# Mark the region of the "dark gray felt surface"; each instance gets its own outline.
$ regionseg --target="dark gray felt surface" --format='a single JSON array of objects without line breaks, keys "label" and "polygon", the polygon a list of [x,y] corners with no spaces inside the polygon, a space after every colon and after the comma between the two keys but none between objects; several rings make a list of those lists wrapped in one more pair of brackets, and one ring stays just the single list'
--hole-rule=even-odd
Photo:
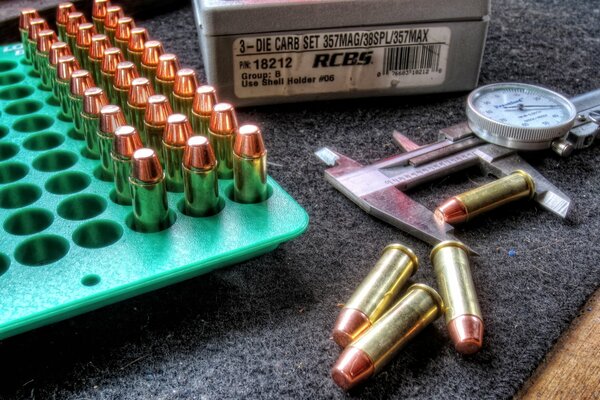
[{"label": "dark gray felt surface", "polygon": [[[240,121],[253,121],[264,127],[271,162],[270,173],[306,208],[311,218],[310,228],[303,236],[262,257],[0,342],[0,396],[8,398],[199,398],[343,398],[347,396],[333,384],[328,373],[340,351],[329,337],[339,307],[369,270],[386,244],[396,240],[411,246],[423,262],[415,279],[434,284],[426,245],[365,214],[322,179],[323,167],[311,153],[326,144],[367,163],[396,152],[390,134],[394,128],[406,133],[422,144],[436,139],[436,130],[464,120],[464,93],[440,96],[344,101],[267,107],[240,111]],[[527,159],[578,203],[574,222],[567,223],[529,203],[481,218],[457,234],[482,255],[471,266],[487,328],[484,351],[465,359],[452,350],[441,319],[417,337],[383,373],[350,396],[364,398],[508,398],[519,389],[578,312],[587,297],[599,286],[600,272],[597,239],[599,229],[600,156],[598,145],[565,159],[546,154]],[[535,1],[504,0],[495,2],[480,83],[514,80],[542,84],[570,95],[600,87],[600,4],[596,1]],[[201,60],[190,6],[144,22],[154,37],[163,39],[168,49],[180,55],[184,64],[201,69]],[[443,198],[487,181],[476,169],[433,183],[413,193],[416,198],[432,209]]]}]

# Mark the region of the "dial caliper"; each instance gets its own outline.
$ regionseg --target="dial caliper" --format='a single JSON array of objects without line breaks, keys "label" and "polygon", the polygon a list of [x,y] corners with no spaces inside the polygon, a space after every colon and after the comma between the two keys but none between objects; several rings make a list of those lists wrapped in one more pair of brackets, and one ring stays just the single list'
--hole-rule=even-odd
[{"label": "dial caliper", "polygon": [[453,239],[453,227],[435,217],[432,211],[410,198],[403,192],[430,181],[478,164],[484,172],[500,178],[518,170],[523,170],[532,176],[536,185],[534,200],[542,207],[562,218],[566,217],[571,207],[571,199],[520,157],[517,151],[551,149],[566,157],[574,149],[590,147],[600,129],[600,89],[568,99],[545,88],[517,83],[484,85],[472,92],[467,101],[467,122],[440,131],[440,141],[421,147],[399,132],[394,132],[394,140],[405,152],[365,166],[350,158],[327,148],[320,149],[314,154],[331,167],[325,171],[325,178],[337,189],[370,214],[424,241],[434,245],[445,240]]}]

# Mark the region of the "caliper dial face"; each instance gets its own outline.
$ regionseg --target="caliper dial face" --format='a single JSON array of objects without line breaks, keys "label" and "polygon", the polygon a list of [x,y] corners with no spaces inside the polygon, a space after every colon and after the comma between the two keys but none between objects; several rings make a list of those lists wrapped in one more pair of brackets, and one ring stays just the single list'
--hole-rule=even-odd
[{"label": "caliper dial face", "polygon": [[552,141],[566,134],[573,124],[577,113],[573,104],[562,95],[542,87],[519,83],[499,83],[480,87],[471,93],[467,101],[467,117],[469,125],[475,134],[486,141],[515,149],[528,150],[536,150],[550,147]]}]

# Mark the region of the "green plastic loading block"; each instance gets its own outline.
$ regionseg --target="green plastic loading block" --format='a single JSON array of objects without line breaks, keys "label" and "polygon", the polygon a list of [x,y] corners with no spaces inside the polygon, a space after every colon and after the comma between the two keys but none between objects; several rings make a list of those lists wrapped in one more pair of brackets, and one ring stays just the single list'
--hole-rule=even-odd
[{"label": "green plastic loading block", "polygon": [[140,233],[130,228],[132,208],[114,203],[113,183],[102,180],[97,159],[91,158],[85,149],[83,138],[75,133],[71,122],[59,114],[59,107],[51,92],[40,89],[40,79],[25,61],[20,44],[0,47],[0,299],[0,339],[66,318],[269,252],[282,243],[300,235],[308,226],[308,216],[301,206],[269,177],[270,197],[265,202],[254,204],[240,204],[231,200],[232,180],[219,180],[220,192],[224,207],[217,215],[201,218],[189,217],[182,212],[183,193],[167,193],[173,221],[171,228],[155,233]]}]

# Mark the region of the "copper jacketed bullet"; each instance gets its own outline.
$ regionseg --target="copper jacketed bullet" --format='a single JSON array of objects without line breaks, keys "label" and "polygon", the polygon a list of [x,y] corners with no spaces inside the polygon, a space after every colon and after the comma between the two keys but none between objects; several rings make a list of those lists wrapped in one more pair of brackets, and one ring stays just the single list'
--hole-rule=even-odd
[{"label": "copper jacketed bullet", "polygon": [[129,178],[131,174],[131,161],[134,152],[143,147],[141,140],[137,131],[134,127],[127,125],[118,127],[115,132],[115,136],[111,155],[113,166],[116,199],[119,204],[130,204],[132,199]]},{"label": "copper jacketed bullet", "polygon": [[104,32],[108,37],[111,43],[114,43],[118,19],[124,16],[123,9],[119,6],[110,6],[106,8],[106,13],[104,21]]},{"label": "copper jacketed bullet", "polygon": [[36,54],[37,50],[37,40],[40,32],[43,30],[49,29],[46,20],[42,18],[34,18],[30,20],[28,31],[28,40],[27,44],[29,53],[31,57],[31,61],[34,71],[39,73],[39,67],[38,58]]},{"label": "copper jacketed bullet", "polygon": [[30,48],[28,42],[29,27],[31,20],[35,18],[39,18],[39,14],[36,9],[31,8],[27,8],[20,11],[19,26],[20,38],[23,45],[24,52],[26,60],[32,62],[32,56],[30,52]]},{"label": "copper jacketed bullet", "polygon": [[92,20],[96,30],[100,34],[104,34],[104,23],[107,11],[107,8],[111,5],[109,0],[94,0],[92,7]]},{"label": "copper jacketed bullet", "polygon": [[56,100],[60,101],[58,87],[60,87],[56,84],[57,76],[57,69],[58,59],[63,56],[72,55],[67,43],[58,41],[51,44],[49,55],[48,72],[48,79],[51,85],[53,94]]},{"label": "copper jacketed bullet", "polygon": [[418,270],[418,259],[412,250],[400,244],[390,244],[385,248],[381,257],[345,305],[337,319],[333,332],[333,339],[338,345],[345,347],[358,338],[380,318],[390,307],[404,288],[410,277]]},{"label": "copper jacketed bullet", "polygon": [[408,288],[403,297],[357,340],[349,345],[341,354],[332,370],[332,377],[335,383],[346,391],[364,382],[381,371],[408,342],[443,313],[443,302],[438,293],[429,286],[421,284],[414,284]]},{"label": "copper jacketed bullet", "polygon": [[117,20],[117,28],[116,26],[114,46],[120,48],[124,55],[126,53],[127,49],[130,37],[131,37],[131,29],[135,27],[135,24],[132,18],[125,16],[127,17],[122,17]]},{"label": "copper jacketed bullet", "polygon": [[71,74],[76,70],[80,69],[79,63],[73,55],[68,55],[59,57],[57,63],[57,76],[56,83],[59,96],[58,96],[61,106],[62,113],[68,118],[72,118],[71,109],[69,101],[70,83]]},{"label": "copper jacketed bullet", "polygon": [[90,63],[89,58],[91,42],[92,38],[96,33],[93,23],[79,23],[76,39],[76,45],[75,54],[83,68],[88,70],[93,73]]},{"label": "copper jacketed bullet", "polygon": [[135,64],[138,69],[141,69],[141,62],[144,50],[145,42],[149,40],[148,34],[146,28],[140,27],[131,28],[131,32],[128,44],[127,51],[127,58]]},{"label": "copper jacketed bullet", "polygon": [[103,107],[108,104],[108,99],[103,89],[96,87],[92,87],[84,91],[83,102],[83,109],[81,113],[83,131],[88,151],[94,156],[100,156],[99,150],[97,133],[99,126],[100,112]]},{"label": "copper jacketed bullet", "polygon": [[169,213],[164,174],[163,170],[154,150],[147,148],[143,148],[135,151],[132,158],[132,172],[130,177],[133,205],[133,224],[136,230],[147,232],[159,231],[169,226]]},{"label": "copper jacketed bullet", "polygon": [[68,14],[67,18],[66,33],[66,41],[69,45],[74,55],[77,57],[76,46],[76,38],[79,25],[86,22],[84,14],[77,11],[75,11]]},{"label": "copper jacketed bullet", "polygon": [[142,56],[141,63],[140,75],[144,76],[154,83],[156,76],[156,72],[158,65],[159,61],[159,57],[164,54],[164,50],[161,42],[154,40],[150,40],[145,42],[144,49]]},{"label": "copper jacketed bullet", "polygon": [[82,135],[84,134],[81,113],[83,109],[83,96],[85,91],[95,85],[90,72],[86,70],[77,70],[72,73],[70,80],[69,102],[70,104],[74,128],[76,132]]},{"label": "copper jacketed bullet", "polygon": [[234,108],[231,104],[225,103],[219,103],[214,106],[209,125],[209,139],[214,150],[219,163],[218,167],[219,179],[231,179],[233,176],[233,145],[234,139],[238,126]]},{"label": "copper jacketed bullet", "polygon": [[184,68],[177,71],[173,92],[173,105],[174,111],[186,115],[191,121],[192,113],[192,107],[196,90],[198,86],[198,82],[194,69]]},{"label": "copper jacketed bullet", "polygon": [[193,101],[191,121],[193,129],[195,134],[206,136],[210,136],[208,130],[212,111],[217,101],[216,91],[214,87],[206,85],[197,88]]},{"label": "copper jacketed bullet", "polygon": [[118,64],[124,61],[123,55],[120,49],[115,47],[110,47],[105,50],[101,65],[101,73],[100,71],[101,78],[100,82],[106,92],[110,102],[117,104],[118,100],[113,86]]},{"label": "copper jacketed bullet", "polygon": [[103,34],[96,34],[91,37],[91,43],[90,43],[88,59],[89,69],[92,74],[95,81],[98,85],[102,85],[102,80],[101,69],[102,63],[106,49],[110,47],[110,43],[107,36]]},{"label": "copper jacketed bullet", "polygon": [[129,121],[139,132],[145,147],[147,142],[147,137],[144,130],[144,117],[149,97],[154,94],[154,90],[150,81],[147,78],[141,77],[133,80],[130,87],[128,98],[127,107],[129,114]]},{"label": "copper jacketed bullet", "polygon": [[58,40],[55,32],[51,30],[41,30],[38,36],[38,39],[36,52],[36,56],[38,60],[39,71],[42,83],[42,87],[49,89],[52,87],[50,79],[49,62],[49,54],[52,44]]},{"label": "copper jacketed bullet", "polygon": [[490,183],[453,197],[447,200],[435,210],[435,214],[439,218],[450,224],[464,223],[481,214],[490,211],[503,205],[512,202],[525,198],[533,198],[535,194],[535,184],[533,178],[524,171],[518,170],[507,176]]},{"label": "copper jacketed bullet", "polygon": [[97,132],[99,152],[100,152],[101,166],[104,173],[109,176],[112,176],[113,172],[113,166],[111,156],[114,138],[114,134],[117,128],[126,124],[126,119],[120,107],[115,105],[110,104],[103,107],[100,112],[100,119],[99,128]]},{"label": "copper jacketed bullet", "polygon": [[175,78],[177,72],[180,68],[179,62],[176,55],[168,53],[159,56],[159,61],[156,72],[155,87],[156,93],[164,95],[168,97],[170,102],[172,103],[172,94],[174,86]]},{"label": "copper jacketed bullet", "polygon": [[193,136],[188,139],[183,158],[183,178],[184,188],[185,210],[188,215],[200,217],[214,215],[219,211],[219,199],[217,165],[217,161],[209,141],[205,136]]},{"label": "copper jacketed bullet", "polygon": [[233,180],[234,178],[233,194],[234,200],[241,203],[255,203],[265,201],[268,196],[267,171],[267,154],[260,129],[254,125],[242,125],[235,136],[233,151]]},{"label": "copper jacketed bullet", "polygon": [[163,164],[164,158],[162,146],[162,140],[168,117],[174,113],[167,97],[163,95],[153,95],[148,98],[148,100],[144,117],[144,132],[147,142],[145,143],[146,147],[152,148],[156,153]]},{"label": "copper jacketed bullet", "polygon": [[115,95],[113,102],[119,105],[124,110],[127,106],[127,101],[128,99],[130,86],[132,81],[139,76],[135,64],[129,61],[124,61],[117,64],[113,87]]},{"label": "copper jacketed bullet", "polygon": [[67,24],[68,20],[68,15],[72,12],[76,11],[75,7],[72,3],[68,2],[59,3],[56,10],[56,24],[58,33],[58,37],[59,37],[61,41],[67,42],[66,31]]},{"label": "copper jacketed bullet", "polygon": [[166,172],[167,186],[170,191],[181,192],[183,188],[182,161],[185,148],[187,141],[192,135],[192,129],[188,119],[184,114],[172,114],[167,118],[167,122],[163,136],[163,142],[162,142],[164,161]]},{"label": "copper jacketed bullet", "polygon": [[481,349],[483,342],[484,326],[470,269],[468,255],[470,250],[463,244],[456,241],[444,241],[434,247],[430,256],[440,293],[445,305],[445,319],[448,331],[456,350],[463,354],[473,354]]}]

